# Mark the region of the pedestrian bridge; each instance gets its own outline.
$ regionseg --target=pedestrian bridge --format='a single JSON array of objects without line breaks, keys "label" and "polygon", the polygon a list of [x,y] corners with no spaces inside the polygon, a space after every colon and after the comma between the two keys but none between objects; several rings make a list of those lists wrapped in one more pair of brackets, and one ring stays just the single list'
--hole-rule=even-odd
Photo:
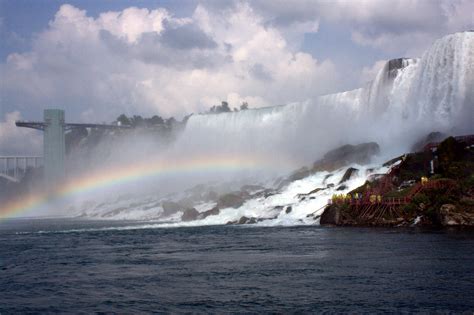
[{"label": "pedestrian bridge", "polygon": [[13,182],[19,182],[25,175],[28,169],[37,168],[43,166],[43,158],[39,156],[0,156],[0,178],[3,178]]}]

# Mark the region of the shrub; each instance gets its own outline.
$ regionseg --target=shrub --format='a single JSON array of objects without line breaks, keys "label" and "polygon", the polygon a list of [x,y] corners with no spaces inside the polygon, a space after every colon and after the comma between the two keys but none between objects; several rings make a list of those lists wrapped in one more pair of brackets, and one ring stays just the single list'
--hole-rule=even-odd
[{"label": "shrub", "polygon": [[417,205],[420,205],[422,203],[426,205],[426,206],[430,204],[430,200],[429,197],[424,194],[418,194],[413,197],[412,202],[413,203]]}]

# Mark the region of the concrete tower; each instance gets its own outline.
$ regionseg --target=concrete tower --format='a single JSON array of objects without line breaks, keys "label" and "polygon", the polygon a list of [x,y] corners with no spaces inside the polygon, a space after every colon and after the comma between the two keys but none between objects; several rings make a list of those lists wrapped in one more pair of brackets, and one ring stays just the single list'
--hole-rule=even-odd
[{"label": "concrete tower", "polygon": [[44,175],[47,187],[51,189],[55,188],[64,180],[65,174],[65,117],[63,110],[55,109],[46,109],[44,112]]}]

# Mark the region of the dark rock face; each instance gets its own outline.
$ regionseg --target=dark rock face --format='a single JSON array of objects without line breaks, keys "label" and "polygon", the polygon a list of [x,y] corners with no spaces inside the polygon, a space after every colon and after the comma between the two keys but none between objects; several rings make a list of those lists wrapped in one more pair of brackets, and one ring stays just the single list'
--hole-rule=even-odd
[{"label": "dark rock face", "polygon": [[186,209],[183,214],[181,218],[182,221],[185,222],[192,221],[198,219],[199,215],[199,212],[194,208],[189,208],[191,209]]},{"label": "dark rock face", "polygon": [[436,142],[440,142],[449,136],[445,134],[440,132],[432,132],[427,135],[412,145],[411,150],[413,152],[421,152],[428,143]]},{"label": "dark rock face", "polygon": [[323,225],[338,225],[340,222],[340,209],[337,207],[329,206],[327,207],[326,207],[320,218],[320,224]]},{"label": "dark rock face", "polygon": [[350,168],[347,169],[342,178],[339,184],[341,184],[349,180],[353,175],[357,175],[358,171],[358,169],[350,167]]},{"label": "dark rock face", "polygon": [[248,197],[248,194],[244,193],[230,193],[224,195],[219,198],[217,207],[220,209],[227,208],[237,208],[241,206],[245,201],[246,199],[244,198]]},{"label": "dark rock face", "polygon": [[395,58],[397,59],[392,59],[388,61],[386,70],[389,79],[394,79],[398,73],[398,70],[402,69],[408,65],[408,59],[406,58]]},{"label": "dark rock face", "polygon": [[314,163],[312,171],[314,172],[319,171],[332,171],[339,168],[352,163],[365,164],[369,163],[372,157],[380,152],[380,149],[378,144],[374,142],[364,143],[357,145],[345,145],[338,148],[330,151],[320,160]]},{"label": "dark rock face", "polygon": [[305,197],[310,196],[310,195],[318,192],[322,190],[324,190],[327,188],[316,188],[311,191],[307,193],[304,193],[298,194],[299,199],[300,198],[302,198],[303,201],[305,198]]},{"label": "dark rock face", "polygon": [[237,223],[238,224],[253,224],[257,223],[257,219],[252,217],[251,218],[245,217],[247,216],[242,216]]},{"label": "dark rock face", "polygon": [[440,224],[445,227],[452,226],[474,226],[474,215],[469,213],[464,213],[458,210],[455,205],[449,204],[443,204],[440,209],[437,216]]},{"label": "dark rock face", "polygon": [[290,212],[291,214],[292,208],[291,206],[290,206],[288,206],[285,211],[285,213],[289,214]]},{"label": "dark rock face", "polygon": [[219,208],[216,206],[211,209],[204,212],[200,213],[199,217],[200,219],[204,219],[209,216],[216,215],[218,215],[220,212]]}]

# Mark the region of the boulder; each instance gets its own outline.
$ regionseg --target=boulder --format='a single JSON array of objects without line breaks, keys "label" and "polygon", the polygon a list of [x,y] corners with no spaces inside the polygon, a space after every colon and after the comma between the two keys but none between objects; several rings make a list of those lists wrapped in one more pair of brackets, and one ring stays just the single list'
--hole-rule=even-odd
[{"label": "boulder", "polygon": [[348,186],[343,184],[344,185],[340,185],[339,188],[338,186],[336,190],[339,191],[340,191],[344,190],[348,188]]},{"label": "boulder", "polygon": [[340,222],[340,211],[339,207],[333,205],[331,206],[327,206],[323,212],[320,218],[320,224],[323,225],[338,225]]},{"label": "boulder", "polygon": [[200,213],[199,217],[200,219],[204,219],[209,216],[216,215],[218,215],[220,212],[219,208],[216,206],[211,209]]},{"label": "boulder", "polygon": [[242,216],[237,223],[240,224],[253,224],[257,223],[257,219],[253,217],[249,218],[245,216]]},{"label": "boulder", "polygon": [[290,212],[291,214],[292,208],[291,206],[290,206],[288,206],[285,211],[285,213],[289,214]]},{"label": "boulder", "polygon": [[194,208],[190,208],[185,210],[181,218],[182,221],[185,222],[192,221],[198,219],[200,213]]},{"label": "boulder", "polygon": [[248,195],[244,193],[229,193],[220,197],[218,201],[217,207],[221,209],[226,208],[238,208],[245,202],[245,198],[249,196]]},{"label": "boulder", "polygon": [[347,169],[339,183],[340,184],[341,184],[349,180],[353,175],[357,175],[357,174],[359,170],[351,167]]},{"label": "boulder", "polygon": [[472,214],[464,213],[458,210],[455,205],[451,204],[445,204],[440,207],[438,214],[438,220],[442,226],[474,226],[474,215]]}]

